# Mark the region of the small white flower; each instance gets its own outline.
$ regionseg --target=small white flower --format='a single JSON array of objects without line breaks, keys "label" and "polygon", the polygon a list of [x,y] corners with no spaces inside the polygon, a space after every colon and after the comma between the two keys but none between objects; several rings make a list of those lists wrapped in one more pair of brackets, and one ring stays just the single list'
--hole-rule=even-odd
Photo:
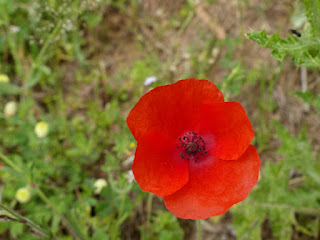
[{"label": "small white flower", "polygon": [[49,126],[48,123],[47,123],[43,121],[39,122],[38,122],[35,127],[35,135],[36,133],[37,137],[42,138],[47,136],[49,130]]},{"label": "small white flower", "polygon": [[0,82],[9,82],[9,77],[8,76],[4,74],[0,74]]},{"label": "small white flower", "polygon": [[22,187],[24,188],[19,188],[17,191],[15,196],[18,202],[19,201],[21,203],[25,203],[29,201],[31,197],[31,195],[30,191],[28,187]]},{"label": "small white flower", "polygon": [[17,105],[15,101],[11,101],[9,102],[5,105],[4,110],[5,117],[9,118],[10,117],[14,115],[17,111]]},{"label": "small white flower", "polygon": [[134,178],[133,171],[131,170],[130,169],[125,177],[128,179],[129,184],[131,184],[135,179]]},{"label": "small white flower", "polygon": [[153,76],[149,76],[151,77],[147,77],[145,80],[144,85],[147,86],[157,81],[157,77]]},{"label": "small white flower", "polygon": [[20,31],[20,27],[15,25],[11,25],[10,27],[10,31],[13,33],[18,33]]},{"label": "small white flower", "polygon": [[97,179],[94,183],[94,189],[95,187],[94,193],[96,194],[100,194],[103,188],[107,186],[107,181],[105,180],[106,179],[101,178]]}]

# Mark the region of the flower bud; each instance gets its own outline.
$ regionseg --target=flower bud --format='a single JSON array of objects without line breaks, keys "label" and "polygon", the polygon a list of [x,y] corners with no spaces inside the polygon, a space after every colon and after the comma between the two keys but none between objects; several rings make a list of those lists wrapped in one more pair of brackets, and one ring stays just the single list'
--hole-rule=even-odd
[{"label": "flower bud", "polygon": [[97,179],[94,183],[94,187],[95,189],[94,193],[96,194],[100,194],[103,188],[107,186],[107,183],[105,179],[101,178]]},{"label": "flower bud", "polygon": [[16,193],[16,196],[15,196],[18,202],[23,203],[25,203],[29,201],[31,197],[31,195],[30,191],[28,187],[22,187],[24,188],[19,188]]},{"label": "flower bud", "polygon": [[9,82],[9,77],[8,76],[4,74],[0,74],[0,82]]},{"label": "flower bud", "polygon": [[8,102],[5,106],[4,111],[5,117],[10,117],[14,115],[17,111],[17,106],[16,102],[12,101]]},{"label": "flower bud", "polygon": [[39,122],[38,122],[35,127],[35,132],[37,136],[37,137],[42,138],[46,137],[48,133],[49,129],[49,127],[48,123],[47,123],[43,121]]}]

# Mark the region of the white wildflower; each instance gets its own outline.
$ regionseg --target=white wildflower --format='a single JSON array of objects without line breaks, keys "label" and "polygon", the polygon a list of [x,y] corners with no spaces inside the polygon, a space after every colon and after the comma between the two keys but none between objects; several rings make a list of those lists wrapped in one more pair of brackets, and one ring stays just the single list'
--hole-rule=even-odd
[{"label": "white wildflower", "polygon": [[11,25],[10,27],[10,31],[13,33],[18,33],[19,32],[21,28],[20,27],[15,25]]},{"label": "white wildflower", "polygon": [[14,115],[17,111],[17,105],[15,101],[11,101],[9,102],[5,105],[4,110],[5,117],[9,118],[10,117]]},{"label": "white wildflower", "polygon": [[42,138],[46,137],[48,133],[49,129],[49,127],[48,123],[47,123],[43,121],[39,122],[38,122],[35,127],[35,131],[34,129],[36,135],[38,136],[36,137]]},{"label": "white wildflower", "polygon": [[106,179],[101,178],[97,179],[94,183],[94,189],[95,187],[94,193],[96,194],[100,194],[103,188],[107,186],[107,181],[105,180]]},{"label": "white wildflower", "polygon": [[0,74],[0,82],[9,82],[9,77],[8,76],[4,74]]},{"label": "white wildflower", "polygon": [[126,176],[126,177],[128,180],[129,184],[131,184],[135,179],[134,178],[133,171],[131,170],[129,170]]},{"label": "white wildflower", "polygon": [[30,191],[28,187],[22,187],[24,188],[19,188],[17,191],[15,196],[18,202],[22,203],[26,203],[30,200],[31,196],[31,195]]},{"label": "white wildflower", "polygon": [[145,80],[144,85],[147,86],[157,81],[157,77],[153,76],[149,76],[151,77],[147,77]]}]

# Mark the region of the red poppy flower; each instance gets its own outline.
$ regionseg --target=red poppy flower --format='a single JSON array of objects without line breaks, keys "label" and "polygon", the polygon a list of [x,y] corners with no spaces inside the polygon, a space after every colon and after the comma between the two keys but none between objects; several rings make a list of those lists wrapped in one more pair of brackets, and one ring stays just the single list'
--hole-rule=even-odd
[{"label": "red poppy flower", "polygon": [[163,197],[167,209],[178,217],[186,219],[203,219],[225,213],[232,205],[245,199],[257,181],[260,167],[260,161],[256,150],[250,143],[254,136],[251,124],[242,106],[236,102],[224,102],[223,94],[214,84],[207,80],[185,79],[171,85],[157,87],[143,96],[131,111],[127,119],[128,126],[137,141],[137,147],[132,168],[136,181],[144,191],[155,193],[158,196]]}]

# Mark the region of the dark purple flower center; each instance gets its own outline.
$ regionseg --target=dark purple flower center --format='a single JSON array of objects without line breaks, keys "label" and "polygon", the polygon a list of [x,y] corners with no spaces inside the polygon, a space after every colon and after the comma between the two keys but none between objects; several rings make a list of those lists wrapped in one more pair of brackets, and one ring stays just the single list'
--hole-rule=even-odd
[{"label": "dark purple flower center", "polygon": [[205,146],[205,142],[201,136],[197,135],[197,133],[193,132],[186,132],[183,137],[179,137],[180,144],[181,145],[176,147],[181,149],[180,156],[183,160],[185,158],[189,160],[193,160],[197,162],[200,156],[205,155],[207,152]]}]

